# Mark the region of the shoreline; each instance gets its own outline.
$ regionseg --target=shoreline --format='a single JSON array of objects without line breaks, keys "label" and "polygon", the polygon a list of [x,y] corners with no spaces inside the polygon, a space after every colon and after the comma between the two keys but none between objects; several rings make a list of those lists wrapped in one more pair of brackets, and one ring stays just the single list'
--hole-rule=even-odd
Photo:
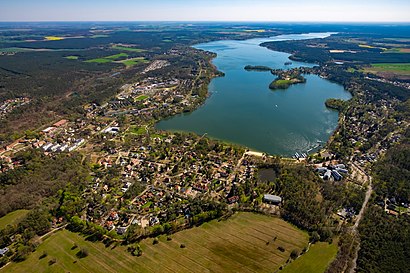
[{"label": "shoreline", "polygon": [[[226,41],[224,40],[215,40],[217,41],[212,41],[193,45],[189,46],[197,50],[201,50],[215,54],[212,58],[208,60],[208,64],[214,69],[213,74],[209,79],[209,81],[206,85],[207,90],[207,94],[205,98],[196,108],[192,109],[191,113],[195,111],[201,107],[205,105],[206,101],[212,94],[209,90],[209,86],[214,79],[225,76],[225,72],[220,71],[216,65],[212,62],[218,57],[218,53],[211,51],[198,48],[196,47],[199,45],[220,41]],[[208,135],[205,137],[212,139],[225,143],[236,146],[238,145],[243,147],[248,150],[245,154],[252,155],[259,157],[268,156],[278,156],[285,159],[289,159],[293,160],[292,155],[278,154],[271,154],[267,152],[261,152],[253,150],[248,146],[243,144],[239,144],[235,142],[215,137],[211,137]],[[341,112],[336,109],[333,110],[337,111],[339,116],[338,121],[334,130],[332,133],[326,140],[322,141],[325,145],[317,147],[319,149],[311,153],[306,150],[307,157],[299,159],[306,159],[310,156],[318,153],[322,150],[327,148],[330,141],[332,140],[340,125],[340,116]],[[155,125],[164,120],[163,118],[155,123],[154,128],[155,130],[167,132],[193,133],[199,136],[202,135],[192,131],[181,130],[163,129],[158,129]],[[244,40],[258,39],[263,38],[268,39],[282,36],[283,34],[273,36],[265,37],[256,37]],[[258,70],[262,72],[268,71],[272,71],[273,69],[269,67],[263,67],[263,70]],[[253,65],[248,67],[252,69],[244,69],[250,71],[254,71]],[[265,48],[261,43],[256,46]],[[176,116],[172,116],[167,118],[165,120],[174,118]],[[290,61],[291,54],[289,54],[288,58]],[[300,61],[303,63],[309,64],[308,62]],[[237,41],[237,39],[230,39],[233,41]],[[276,51],[282,53],[286,53],[288,52]],[[257,66],[254,68],[259,68],[263,66]],[[268,48],[269,51],[275,51]],[[311,34],[309,33],[301,33],[304,34]],[[184,114],[183,112],[178,115]],[[290,35],[295,35],[293,34],[287,34]],[[329,36],[333,34],[332,32]]]}]

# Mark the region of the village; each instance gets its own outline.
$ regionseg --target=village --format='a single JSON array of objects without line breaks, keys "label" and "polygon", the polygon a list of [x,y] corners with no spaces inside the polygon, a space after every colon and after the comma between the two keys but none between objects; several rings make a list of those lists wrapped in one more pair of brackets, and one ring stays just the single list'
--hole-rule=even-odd
[{"label": "village", "polygon": [[[211,142],[205,136],[187,135],[165,132],[158,132],[152,127],[156,119],[182,112],[189,107],[194,107],[200,98],[196,95],[192,95],[193,82],[189,80],[180,80],[175,78],[147,77],[140,82],[124,85],[116,97],[104,105],[89,104],[83,107],[86,112],[83,118],[72,120],[62,119],[16,141],[0,150],[1,164],[0,172],[5,172],[20,166],[20,162],[13,159],[17,152],[32,148],[41,150],[45,154],[51,156],[61,153],[79,152],[88,156],[93,168],[91,179],[83,195],[87,203],[81,218],[99,225],[109,230],[113,230],[120,234],[124,234],[130,225],[137,225],[143,229],[181,218],[181,225],[186,224],[184,219],[190,215],[189,208],[190,200],[200,197],[204,197],[233,204],[240,199],[236,192],[232,197],[232,188],[235,183],[240,183],[254,176],[255,168],[247,161],[244,148]],[[160,67],[167,64],[156,62],[151,68]]]}]

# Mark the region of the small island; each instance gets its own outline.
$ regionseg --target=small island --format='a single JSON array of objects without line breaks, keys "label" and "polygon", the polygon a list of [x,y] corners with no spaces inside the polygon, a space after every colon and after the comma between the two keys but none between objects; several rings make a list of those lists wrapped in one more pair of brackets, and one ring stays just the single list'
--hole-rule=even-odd
[{"label": "small island", "polygon": [[265,66],[256,66],[248,65],[243,68],[248,71],[261,71],[259,72],[269,71],[274,75],[278,76],[277,77],[269,86],[269,88],[273,90],[280,89],[286,89],[290,87],[290,85],[296,84],[299,83],[305,83],[306,79],[302,76],[301,70],[296,68],[287,70],[279,69],[273,69],[269,67]]},{"label": "small island", "polygon": [[244,67],[245,70],[250,71],[272,71],[273,69],[269,67],[265,66],[256,66],[248,65]]},{"label": "small island", "polygon": [[301,83],[305,83],[306,81],[306,77],[305,79],[299,71],[295,69],[291,69],[293,70],[271,70],[272,74],[279,76],[269,85],[269,88],[273,90],[280,89],[286,89],[290,87],[290,85]]}]

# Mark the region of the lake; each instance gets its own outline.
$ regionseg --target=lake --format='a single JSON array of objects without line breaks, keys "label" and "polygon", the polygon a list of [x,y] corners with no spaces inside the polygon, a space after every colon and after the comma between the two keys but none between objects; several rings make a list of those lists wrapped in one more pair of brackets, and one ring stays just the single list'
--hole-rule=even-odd
[{"label": "lake", "polygon": [[213,62],[219,70],[225,73],[225,77],[214,78],[209,85],[210,96],[203,105],[191,113],[178,115],[158,123],[155,128],[163,130],[193,132],[201,135],[206,133],[210,137],[242,145],[256,151],[285,156],[290,156],[297,152],[311,152],[317,150],[318,143],[325,143],[337,127],[338,115],[336,111],[326,108],[325,101],[329,98],[349,99],[351,95],[341,86],[314,75],[305,75],[307,82],[303,84],[296,84],[285,90],[270,90],[269,85],[276,77],[269,72],[247,71],[243,68],[247,65],[261,65],[273,68],[311,67],[315,64],[296,62],[292,61],[292,65],[285,65],[289,60],[289,54],[269,50],[259,46],[262,42],[296,39],[322,38],[331,34],[327,33],[315,33],[311,34],[283,35],[270,38],[252,39],[243,41],[225,40],[196,45],[196,48],[218,53]]}]

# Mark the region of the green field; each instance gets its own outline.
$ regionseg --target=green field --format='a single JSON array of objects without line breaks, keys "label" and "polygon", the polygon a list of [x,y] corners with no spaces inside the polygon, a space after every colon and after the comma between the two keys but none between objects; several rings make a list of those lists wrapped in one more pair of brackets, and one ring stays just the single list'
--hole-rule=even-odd
[{"label": "green field", "polygon": [[65,56],[67,57],[63,57],[69,60],[78,60],[79,57],[77,56]]},{"label": "green field", "polygon": [[138,58],[134,58],[118,61],[128,67],[131,67],[138,64],[143,63],[147,63],[148,61],[144,59],[146,58],[140,57],[136,57]]},{"label": "green field", "polygon": [[105,59],[114,60],[115,60],[125,57],[125,58],[128,57],[128,54],[124,53],[121,53],[113,55],[105,57],[104,57]]},{"label": "green field", "polygon": [[131,47],[119,46],[112,46],[112,49],[127,51],[141,53],[141,52],[145,52],[147,50],[136,48]]},{"label": "green field", "polygon": [[17,224],[26,216],[29,211],[27,210],[16,210],[16,211],[9,213],[6,215],[0,218],[0,229],[4,229],[7,225],[12,225]]},{"label": "green field", "polygon": [[90,38],[96,39],[97,38],[107,38],[110,36],[108,35],[101,34],[98,34],[90,36]]},{"label": "green field", "polygon": [[323,242],[319,242],[311,246],[308,252],[304,254],[300,257],[284,268],[281,272],[286,273],[320,273],[325,272],[327,267],[333,260],[336,256],[338,248],[336,243],[331,244]]},{"label": "green field", "polygon": [[112,60],[104,58],[96,58],[98,59],[93,59],[85,61],[85,62],[90,63],[111,63],[112,61]]},{"label": "green field", "polygon": [[128,130],[128,133],[139,135],[147,134],[146,133],[146,129],[144,127],[130,126]]},{"label": "green field", "polygon": [[378,73],[378,72],[382,73],[382,72],[386,73],[390,73],[404,75],[410,75],[410,63],[382,63],[378,64],[372,64],[371,67],[365,69],[366,72]]},{"label": "green field", "polygon": [[121,58],[126,57],[128,57],[128,54],[124,53],[120,53],[118,54],[112,55],[101,58],[98,58],[85,61],[85,62],[92,63],[109,63]]},{"label": "green field", "polygon": [[144,95],[140,95],[142,96],[137,96],[139,97],[135,98],[135,101],[140,101],[144,100],[148,98],[148,96]]},{"label": "green field", "polygon": [[[171,236],[173,241],[167,241],[164,236],[160,237],[158,244],[153,245],[153,239],[148,239],[141,242],[143,253],[141,257],[135,257],[126,252],[124,246],[110,247],[106,248],[102,243],[93,243],[85,240],[80,236],[65,230],[58,232],[47,239],[39,246],[37,251],[31,254],[27,260],[17,264],[13,263],[3,268],[0,272],[141,272],[249,272],[275,272],[289,258],[291,250],[296,249],[300,250],[308,244],[308,235],[280,219],[251,213],[238,213],[226,221],[213,221],[198,227],[180,232]],[[75,254],[82,248],[86,248],[90,256],[79,259]],[[40,256],[46,251],[47,257],[40,260]],[[56,263],[51,265],[47,264],[55,257]],[[278,250],[279,245],[284,248],[284,253]],[[75,243],[79,248],[71,249]],[[180,248],[180,244],[185,244],[186,248]]]}]

